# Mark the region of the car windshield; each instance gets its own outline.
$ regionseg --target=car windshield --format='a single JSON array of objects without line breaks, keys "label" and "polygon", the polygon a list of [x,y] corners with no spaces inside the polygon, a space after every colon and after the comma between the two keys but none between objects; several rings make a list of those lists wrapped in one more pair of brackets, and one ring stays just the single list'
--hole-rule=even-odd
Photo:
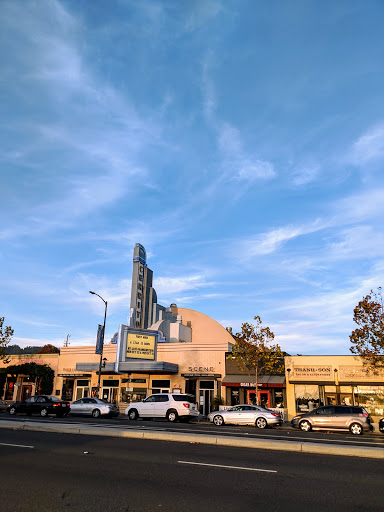
[{"label": "car windshield", "polygon": [[54,396],[47,396],[46,398],[51,401],[56,402],[60,402],[62,401],[58,398]]}]

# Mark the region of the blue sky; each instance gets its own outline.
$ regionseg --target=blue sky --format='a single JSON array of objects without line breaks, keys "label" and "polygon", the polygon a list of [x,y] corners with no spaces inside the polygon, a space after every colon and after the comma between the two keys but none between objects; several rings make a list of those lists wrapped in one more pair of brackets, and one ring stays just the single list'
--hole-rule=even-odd
[{"label": "blue sky", "polygon": [[61,347],[68,333],[72,345],[94,344],[98,322],[102,324],[104,305],[87,291],[93,290],[108,300],[107,340],[128,317],[133,246],[138,242],[145,245],[160,304],[193,308],[236,330],[257,315],[275,332],[277,342],[290,354],[348,354],[354,305],[372,289],[384,283],[384,165],[384,4],[380,1],[313,1],[205,0],[199,1],[3,0],[0,5],[0,136],[1,190],[0,213],[0,315],[16,330],[12,342],[22,346],[52,343]]}]

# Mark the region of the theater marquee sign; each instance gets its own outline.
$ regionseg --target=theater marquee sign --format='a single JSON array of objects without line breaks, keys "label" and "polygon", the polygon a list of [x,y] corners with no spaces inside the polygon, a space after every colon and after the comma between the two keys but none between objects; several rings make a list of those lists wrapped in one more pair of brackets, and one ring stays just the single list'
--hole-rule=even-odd
[{"label": "theater marquee sign", "polygon": [[129,358],[145,359],[154,360],[155,358],[155,343],[156,339],[155,336],[133,333],[129,333],[127,337],[126,357]]},{"label": "theater marquee sign", "polygon": [[333,377],[332,367],[328,365],[324,366],[305,366],[302,365],[298,366],[294,366],[292,373],[291,378],[299,379],[303,379],[303,380],[307,379],[311,380],[316,379],[332,379]]}]

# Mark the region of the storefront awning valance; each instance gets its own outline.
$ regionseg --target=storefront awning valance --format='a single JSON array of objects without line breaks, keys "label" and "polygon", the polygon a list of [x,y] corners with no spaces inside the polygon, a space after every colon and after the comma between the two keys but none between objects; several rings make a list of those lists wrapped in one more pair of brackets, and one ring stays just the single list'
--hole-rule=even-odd
[{"label": "storefront awning valance", "polygon": [[83,378],[85,377],[90,378],[91,376],[91,374],[90,373],[84,374],[86,373],[81,374],[77,374],[73,373],[74,374],[60,374],[56,375],[59,377],[70,378]]},{"label": "storefront awning valance", "polygon": [[[178,365],[173,363],[158,361],[150,361],[143,360],[139,361],[132,361],[120,362],[118,368],[118,374],[131,372],[134,373],[150,373],[161,374],[178,373]],[[95,363],[76,363],[76,371],[91,372],[98,372],[99,368],[99,364]],[[110,374],[114,372],[114,363],[107,363],[105,367],[102,367],[101,372]]]},{"label": "storefront awning valance", "polygon": [[[249,387],[254,385],[254,379],[248,375],[240,374],[235,375],[226,375],[222,381],[222,385],[226,386],[243,387]],[[285,375],[262,375],[258,377],[258,385],[264,387],[284,387],[285,383]]]}]

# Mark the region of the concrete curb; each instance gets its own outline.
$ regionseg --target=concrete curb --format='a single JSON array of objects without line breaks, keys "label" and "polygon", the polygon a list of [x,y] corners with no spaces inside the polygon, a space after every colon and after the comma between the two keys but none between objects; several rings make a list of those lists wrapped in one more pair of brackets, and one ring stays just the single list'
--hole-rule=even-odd
[{"label": "concrete curb", "polygon": [[193,434],[131,430],[125,430],[117,428],[83,426],[77,427],[60,424],[50,424],[35,422],[31,423],[10,421],[0,421],[0,428],[5,428],[15,430],[40,431],[73,434],[128,438],[180,442],[195,444],[205,444],[210,445],[240,447],[244,448],[299,452],[317,454],[362,457],[369,458],[384,459],[384,448],[356,446],[336,445],[325,443],[318,443],[260,439],[246,439],[228,436],[212,436]]}]

